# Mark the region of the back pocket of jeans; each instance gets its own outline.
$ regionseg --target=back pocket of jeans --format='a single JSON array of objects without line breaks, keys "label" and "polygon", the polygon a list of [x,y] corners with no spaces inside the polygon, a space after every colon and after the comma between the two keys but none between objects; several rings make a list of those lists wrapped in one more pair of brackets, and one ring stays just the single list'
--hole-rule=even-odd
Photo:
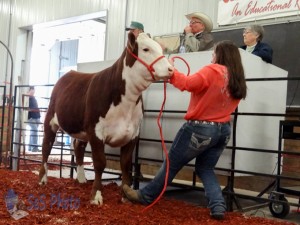
[{"label": "back pocket of jeans", "polygon": [[208,146],[211,142],[211,137],[209,137],[201,135],[194,133],[193,133],[191,137],[189,147],[195,150],[199,150]]}]

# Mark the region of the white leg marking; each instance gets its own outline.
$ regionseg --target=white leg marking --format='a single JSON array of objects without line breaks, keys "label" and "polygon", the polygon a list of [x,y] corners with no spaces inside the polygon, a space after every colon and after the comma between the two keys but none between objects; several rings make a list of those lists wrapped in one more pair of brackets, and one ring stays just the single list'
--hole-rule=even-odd
[{"label": "white leg marking", "polygon": [[43,176],[40,182],[39,181],[39,185],[42,185],[47,183],[47,174],[48,172],[47,167],[47,163],[44,163],[45,174]]},{"label": "white leg marking", "polygon": [[79,183],[86,183],[87,181],[85,177],[84,168],[84,166],[83,165],[79,166],[78,164],[77,169],[77,179]]},{"label": "white leg marking", "polygon": [[122,204],[123,203],[131,202],[126,198],[122,197],[121,200]]},{"label": "white leg marking", "polygon": [[90,203],[96,205],[100,205],[98,204],[102,205],[103,203],[103,198],[101,194],[101,191],[97,190],[94,200],[91,200]]}]

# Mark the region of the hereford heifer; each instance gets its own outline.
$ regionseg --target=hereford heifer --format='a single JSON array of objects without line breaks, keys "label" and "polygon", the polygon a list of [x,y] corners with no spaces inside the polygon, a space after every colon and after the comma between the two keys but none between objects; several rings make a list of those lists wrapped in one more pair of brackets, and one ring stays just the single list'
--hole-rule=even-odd
[{"label": "hereford heifer", "polygon": [[91,194],[91,204],[103,204],[101,192],[102,184],[101,185],[102,174],[106,165],[106,158],[104,152],[104,148],[105,144],[114,147],[121,147],[120,157],[120,161],[122,173],[122,185],[126,184],[131,185],[132,179],[131,171],[132,159],[132,154],[139,132],[139,128],[143,115],[141,93],[155,80],[168,79],[169,75],[173,68],[168,61],[163,55],[160,45],[143,33],[138,36],[137,41],[132,33],[129,33],[127,46],[119,59],[110,67],[102,71],[96,73],[90,74],[71,71],[60,78],[54,87],[49,106],[44,123],[44,137],[42,147],[43,158],[39,174],[39,183],[44,185],[47,181],[47,161],[51,151],[58,129],[62,130],[75,138],[74,145],[77,167],[77,178],[80,183],[86,182],[84,173],[83,160],[85,148],[88,142],[91,145],[95,176]]}]

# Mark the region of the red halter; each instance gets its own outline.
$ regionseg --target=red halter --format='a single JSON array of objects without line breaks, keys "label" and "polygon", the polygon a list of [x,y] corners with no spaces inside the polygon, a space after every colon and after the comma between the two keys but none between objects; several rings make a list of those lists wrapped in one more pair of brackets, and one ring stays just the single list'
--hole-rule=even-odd
[{"label": "red halter", "polygon": [[153,72],[155,72],[154,67],[153,69],[153,65],[161,59],[165,57],[164,55],[161,56],[156,59],[149,65],[143,61],[143,60],[138,57],[127,47],[127,51],[136,59],[140,62],[147,68],[150,73],[153,80],[155,81],[155,78]]}]

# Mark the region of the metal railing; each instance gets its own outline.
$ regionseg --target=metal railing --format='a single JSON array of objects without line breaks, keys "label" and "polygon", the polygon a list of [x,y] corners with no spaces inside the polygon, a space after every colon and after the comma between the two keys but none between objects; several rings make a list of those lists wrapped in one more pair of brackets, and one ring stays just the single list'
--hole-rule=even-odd
[{"label": "metal railing", "polygon": [[[279,180],[291,180],[299,183],[300,187],[300,178],[280,174],[260,173],[259,172],[236,169],[235,164],[235,156],[238,151],[245,151],[255,153],[262,153],[279,155],[281,150],[277,149],[265,149],[242,146],[238,146],[236,143],[236,127],[239,122],[238,119],[244,116],[267,117],[276,117],[280,118],[285,117],[300,119],[300,115],[297,114],[281,113],[240,112],[237,110],[233,113],[232,136],[232,145],[226,146],[226,151],[231,151],[231,168],[225,168],[217,167],[216,170],[228,173],[226,186],[223,191],[226,196],[228,210],[232,211],[234,203],[240,211],[244,210],[239,203],[238,198],[244,198],[251,199],[255,201],[267,203],[272,202],[283,202],[280,200],[262,197],[265,193],[270,194],[272,190],[276,190],[276,182],[272,182],[256,196],[250,196],[244,194],[234,193],[236,174],[242,174],[250,176],[270,177],[273,181]],[[24,154],[20,154],[21,152],[25,153],[25,149],[27,145],[22,138],[22,133],[26,133],[27,129],[22,126],[21,114],[26,108],[21,104],[21,100],[15,97],[13,112],[13,120],[11,150],[11,161],[10,168],[18,169],[20,161],[35,163],[41,163],[41,159],[35,159],[29,158]],[[161,139],[156,139],[140,136],[139,140],[137,144],[133,161],[134,171],[134,183],[135,187],[138,187],[140,181],[144,179],[140,169],[141,161],[146,162],[156,162],[159,164],[163,161],[149,158],[144,158],[139,156],[139,150],[141,142],[160,143]],[[75,166],[73,149],[69,147],[65,148],[63,145],[58,148],[61,152],[59,155],[60,159],[58,162],[49,162],[49,165],[54,165],[60,167],[60,176],[62,176],[61,168],[70,168],[70,176],[72,177]],[[247,82],[263,82],[285,80],[300,80],[300,77],[296,77],[292,78],[276,78],[248,79]],[[192,185],[184,185],[173,183],[173,185],[178,186],[202,190],[203,189],[196,186],[196,176],[194,172]],[[27,86],[15,86],[15,96],[20,96],[21,89],[29,87]],[[152,109],[145,109],[145,119],[149,113],[158,113],[160,110]],[[172,113],[185,113],[185,111],[179,110],[165,110],[164,113],[174,114]],[[295,152],[285,151],[284,154],[294,156],[300,156],[300,152]],[[62,159],[66,155],[72,155],[72,161],[67,163]],[[59,139],[63,142],[66,134],[61,133]],[[173,140],[165,140],[166,143],[171,144]],[[40,139],[42,139],[42,130],[39,130]],[[46,111],[48,107],[42,107],[39,109]],[[300,207],[300,204],[289,203],[292,205]],[[110,156],[118,158],[118,155],[111,154]],[[51,85],[44,85],[45,88],[51,87]],[[188,164],[187,167],[193,167],[193,164]],[[17,164],[14,166],[13,160]],[[278,119],[278,125],[279,123],[281,119]],[[68,150],[67,154],[63,153]]]}]

